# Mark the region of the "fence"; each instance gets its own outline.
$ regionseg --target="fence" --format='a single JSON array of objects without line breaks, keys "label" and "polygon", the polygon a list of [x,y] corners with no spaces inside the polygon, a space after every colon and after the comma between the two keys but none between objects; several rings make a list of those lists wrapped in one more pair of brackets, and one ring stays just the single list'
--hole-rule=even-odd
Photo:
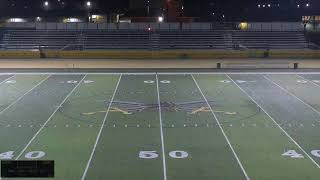
[{"label": "fence", "polygon": [[[23,28],[27,29],[48,30],[111,30],[147,30],[149,27],[153,30],[175,31],[182,30],[198,30],[209,31],[218,30],[224,27],[228,27],[230,30],[239,28],[240,23],[231,23],[232,25],[231,27],[229,23],[168,23],[30,23],[6,23],[5,26],[7,28]],[[305,26],[300,22],[271,22],[267,23],[261,22],[248,22],[245,30],[252,31],[303,31]],[[318,27],[320,30],[320,25]]]}]

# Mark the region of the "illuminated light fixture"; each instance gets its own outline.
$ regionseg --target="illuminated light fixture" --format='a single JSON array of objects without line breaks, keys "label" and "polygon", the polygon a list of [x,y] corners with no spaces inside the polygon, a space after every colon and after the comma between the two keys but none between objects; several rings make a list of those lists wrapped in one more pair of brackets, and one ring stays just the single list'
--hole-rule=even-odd
[{"label": "illuminated light fixture", "polygon": [[158,22],[163,22],[164,20],[165,19],[161,16],[158,17]]},{"label": "illuminated light fixture", "polygon": [[65,23],[72,23],[81,22],[81,20],[77,18],[71,17],[67,18],[62,21]]},{"label": "illuminated light fixture", "polygon": [[49,2],[47,1],[45,1],[44,4],[45,7],[48,7],[49,6]]},{"label": "illuminated light fixture", "polygon": [[297,8],[300,8],[300,5],[298,3]]},{"label": "illuminated light fixture", "polygon": [[261,8],[261,6],[262,5],[258,4],[258,8]]},{"label": "illuminated light fixture", "polygon": [[265,8],[265,5],[263,5],[263,8]]},{"label": "illuminated light fixture", "polygon": [[87,1],[86,4],[86,5],[88,8],[92,6],[92,5],[91,1]]},{"label": "illuminated light fixture", "polygon": [[9,22],[21,22],[19,23],[23,22],[27,22],[26,19],[20,18],[10,18],[6,21]]},{"label": "illuminated light fixture", "polygon": [[306,7],[309,7],[311,5],[308,3],[307,2]]},{"label": "illuminated light fixture", "polygon": [[268,5],[269,9],[271,6],[269,3]]}]

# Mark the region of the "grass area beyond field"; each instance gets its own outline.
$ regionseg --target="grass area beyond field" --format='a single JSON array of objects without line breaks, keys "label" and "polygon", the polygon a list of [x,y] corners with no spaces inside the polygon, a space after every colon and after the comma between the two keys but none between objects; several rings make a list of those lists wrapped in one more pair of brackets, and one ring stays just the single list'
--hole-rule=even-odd
[{"label": "grass area beyond field", "polygon": [[[261,180],[320,180],[320,86],[320,73],[229,73],[176,74],[164,73],[109,74],[97,73],[85,74],[69,73],[42,73],[27,73],[23,74],[0,74],[0,160],[55,160],[55,177],[47,179],[64,180],[99,180],[103,179],[118,180]],[[26,178],[29,180],[38,178]]]}]

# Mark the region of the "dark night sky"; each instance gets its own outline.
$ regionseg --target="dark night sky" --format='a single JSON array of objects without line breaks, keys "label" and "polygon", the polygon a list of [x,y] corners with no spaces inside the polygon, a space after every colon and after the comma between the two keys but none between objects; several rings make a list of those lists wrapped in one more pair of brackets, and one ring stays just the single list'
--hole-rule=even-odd
[{"label": "dark night sky", "polygon": [[[199,17],[198,20],[207,21],[220,19],[223,13],[227,20],[283,20],[296,19],[302,15],[320,15],[320,0],[188,0],[184,0],[185,12],[185,16]],[[86,1],[82,0],[48,0],[50,3],[50,9],[44,10],[43,5],[44,0],[0,0],[0,16],[20,16],[67,15],[80,14],[84,11],[86,11],[84,7]],[[127,12],[129,4],[129,0],[91,0],[94,4],[94,11],[103,13],[108,12]],[[296,2],[298,1],[304,7],[307,2],[311,3],[311,7],[298,9]],[[258,4],[267,4],[269,3],[274,7],[270,8],[257,8]],[[65,4],[62,8],[61,2],[65,2]],[[280,7],[276,7],[279,3]],[[212,15],[214,11],[215,15]]]}]

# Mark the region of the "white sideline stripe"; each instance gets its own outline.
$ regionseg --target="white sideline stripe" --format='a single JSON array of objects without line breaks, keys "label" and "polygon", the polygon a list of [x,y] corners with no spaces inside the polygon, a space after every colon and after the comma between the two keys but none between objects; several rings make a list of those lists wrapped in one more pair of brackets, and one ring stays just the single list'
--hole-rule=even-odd
[{"label": "white sideline stripe", "polygon": [[17,161],[26,150],[38,135],[42,130],[48,123],[59,109],[71,95],[75,90],[82,82],[86,77],[86,74],[81,80],[69,93],[65,98],[50,116],[47,120],[40,128],[37,132],[32,138],[21,152],[16,158]]},{"label": "white sideline stripe", "polygon": [[160,127],[161,143],[162,147],[163,165],[163,172],[164,180],[167,180],[167,175],[166,160],[165,151],[164,142],[163,131],[162,116],[161,107],[160,94],[159,89],[158,74],[156,74],[156,78],[157,84],[156,82],[157,87],[157,91],[158,105],[159,115]]},{"label": "white sideline stripe", "polygon": [[102,133],[102,131],[105,125],[108,115],[110,109],[116,93],[122,77],[122,73],[119,78],[116,86],[111,99],[109,103],[108,108],[104,117],[103,122],[101,125],[100,129],[95,142],[94,146],[90,155],[90,157],[88,161],[82,177],[81,179],[83,180],[85,179],[89,168],[93,157],[97,146],[101,135]]},{"label": "white sideline stripe", "polygon": [[227,74],[226,75],[240,90],[248,96],[251,100],[252,101],[269,117],[280,130],[282,130],[282,131],[298,148],[313,162],[319,169],[320,167],[318,163],[317,165],[317,163],[303,148],[288,134],[275,120],[269,113],[265,110],[244,90]]},{"label": "white sideline stripe", "polygon": [[189,72],[160,72],[157,74],[162,75],[190,75],[194,74],[205,75],[216,75],[214,74],[221,75],[225,75],[226,73],[231,74],[240,74],[257,75],[264,74],[287,75],[292,75],[299,74],[306,75],[311,74],[309,75],[316,74],[320,74],[320,72],[266,72],[246,72],[247,71],[239,72],[227,72],[229,71],[221,72],[201,72],[191,71]]},{"label": "white sideline stripe", "polygon": [[[266,76],[262,76],[266,79],[275,85],[288,94],[292,96],[308,107],[313,110],[313,111],[319,115],[320,115],[320,112],[309,104],[304,101],[300,98],[296,96],[296,95],[292,93],[288,90],[275,82]],[[320,122],[319,120],[315,120],[315,121]]]},{"label": "white sideline stripe", "polygon": [[227,136],[224,131],[223,127],[222,127],[220,122],[213,110],[207,99],[202,91],[193,75],[191,75],[193,80],[207,104],[219,127],[229,146],[240,167],[247,180],[251,180],[250,179],[246,171],[241,162],[232,145],[230,142],[229,138]]},{"label": "white sideline stripe", "polygon": [[297,76],[309,82],[318,87],[320,87],[320,85],[316,83],[311,80],[308,79],[298,74],[296,74]]},{"label": "white sideline stripe", "polygon": [[25,93],[17,99],[14,101],[8,106],[0,112],[0,114],[2,114],[7,110],[18,102],[24,97],[40,85],[44,82],[50,77],[52,76],[50,75],[48,76],[42,80],[32,88]]},{"label": "white sideline stripe", "polygon": [[283,75],[294,75],[298,74],[305,75],[316,75],[320,74],[320,72],[270,72],[266,71],[256,72],[245,72],[247,71],[239,72],[234,72],[230,71],[230,72],[226,71],[222,72],[199,72],[195,71],[183,72],[155,72],[157,71],[151,72],[137,72],[133,73],[127,72],[123,72],[118,72],[77,72],[79,73],[71,72],[66,72],[68,73],[62,72],[22,72],[12,73],[8,72],[4,73],[0,73],[0,75],[50,75],[100,75],[155,75],[156,73],[159,75],[181,75],[202,74],[204,75],[221,74],[249,74],[255,75],[264,74],[264,75],[271,74],[278,75],[276,74]]}]

